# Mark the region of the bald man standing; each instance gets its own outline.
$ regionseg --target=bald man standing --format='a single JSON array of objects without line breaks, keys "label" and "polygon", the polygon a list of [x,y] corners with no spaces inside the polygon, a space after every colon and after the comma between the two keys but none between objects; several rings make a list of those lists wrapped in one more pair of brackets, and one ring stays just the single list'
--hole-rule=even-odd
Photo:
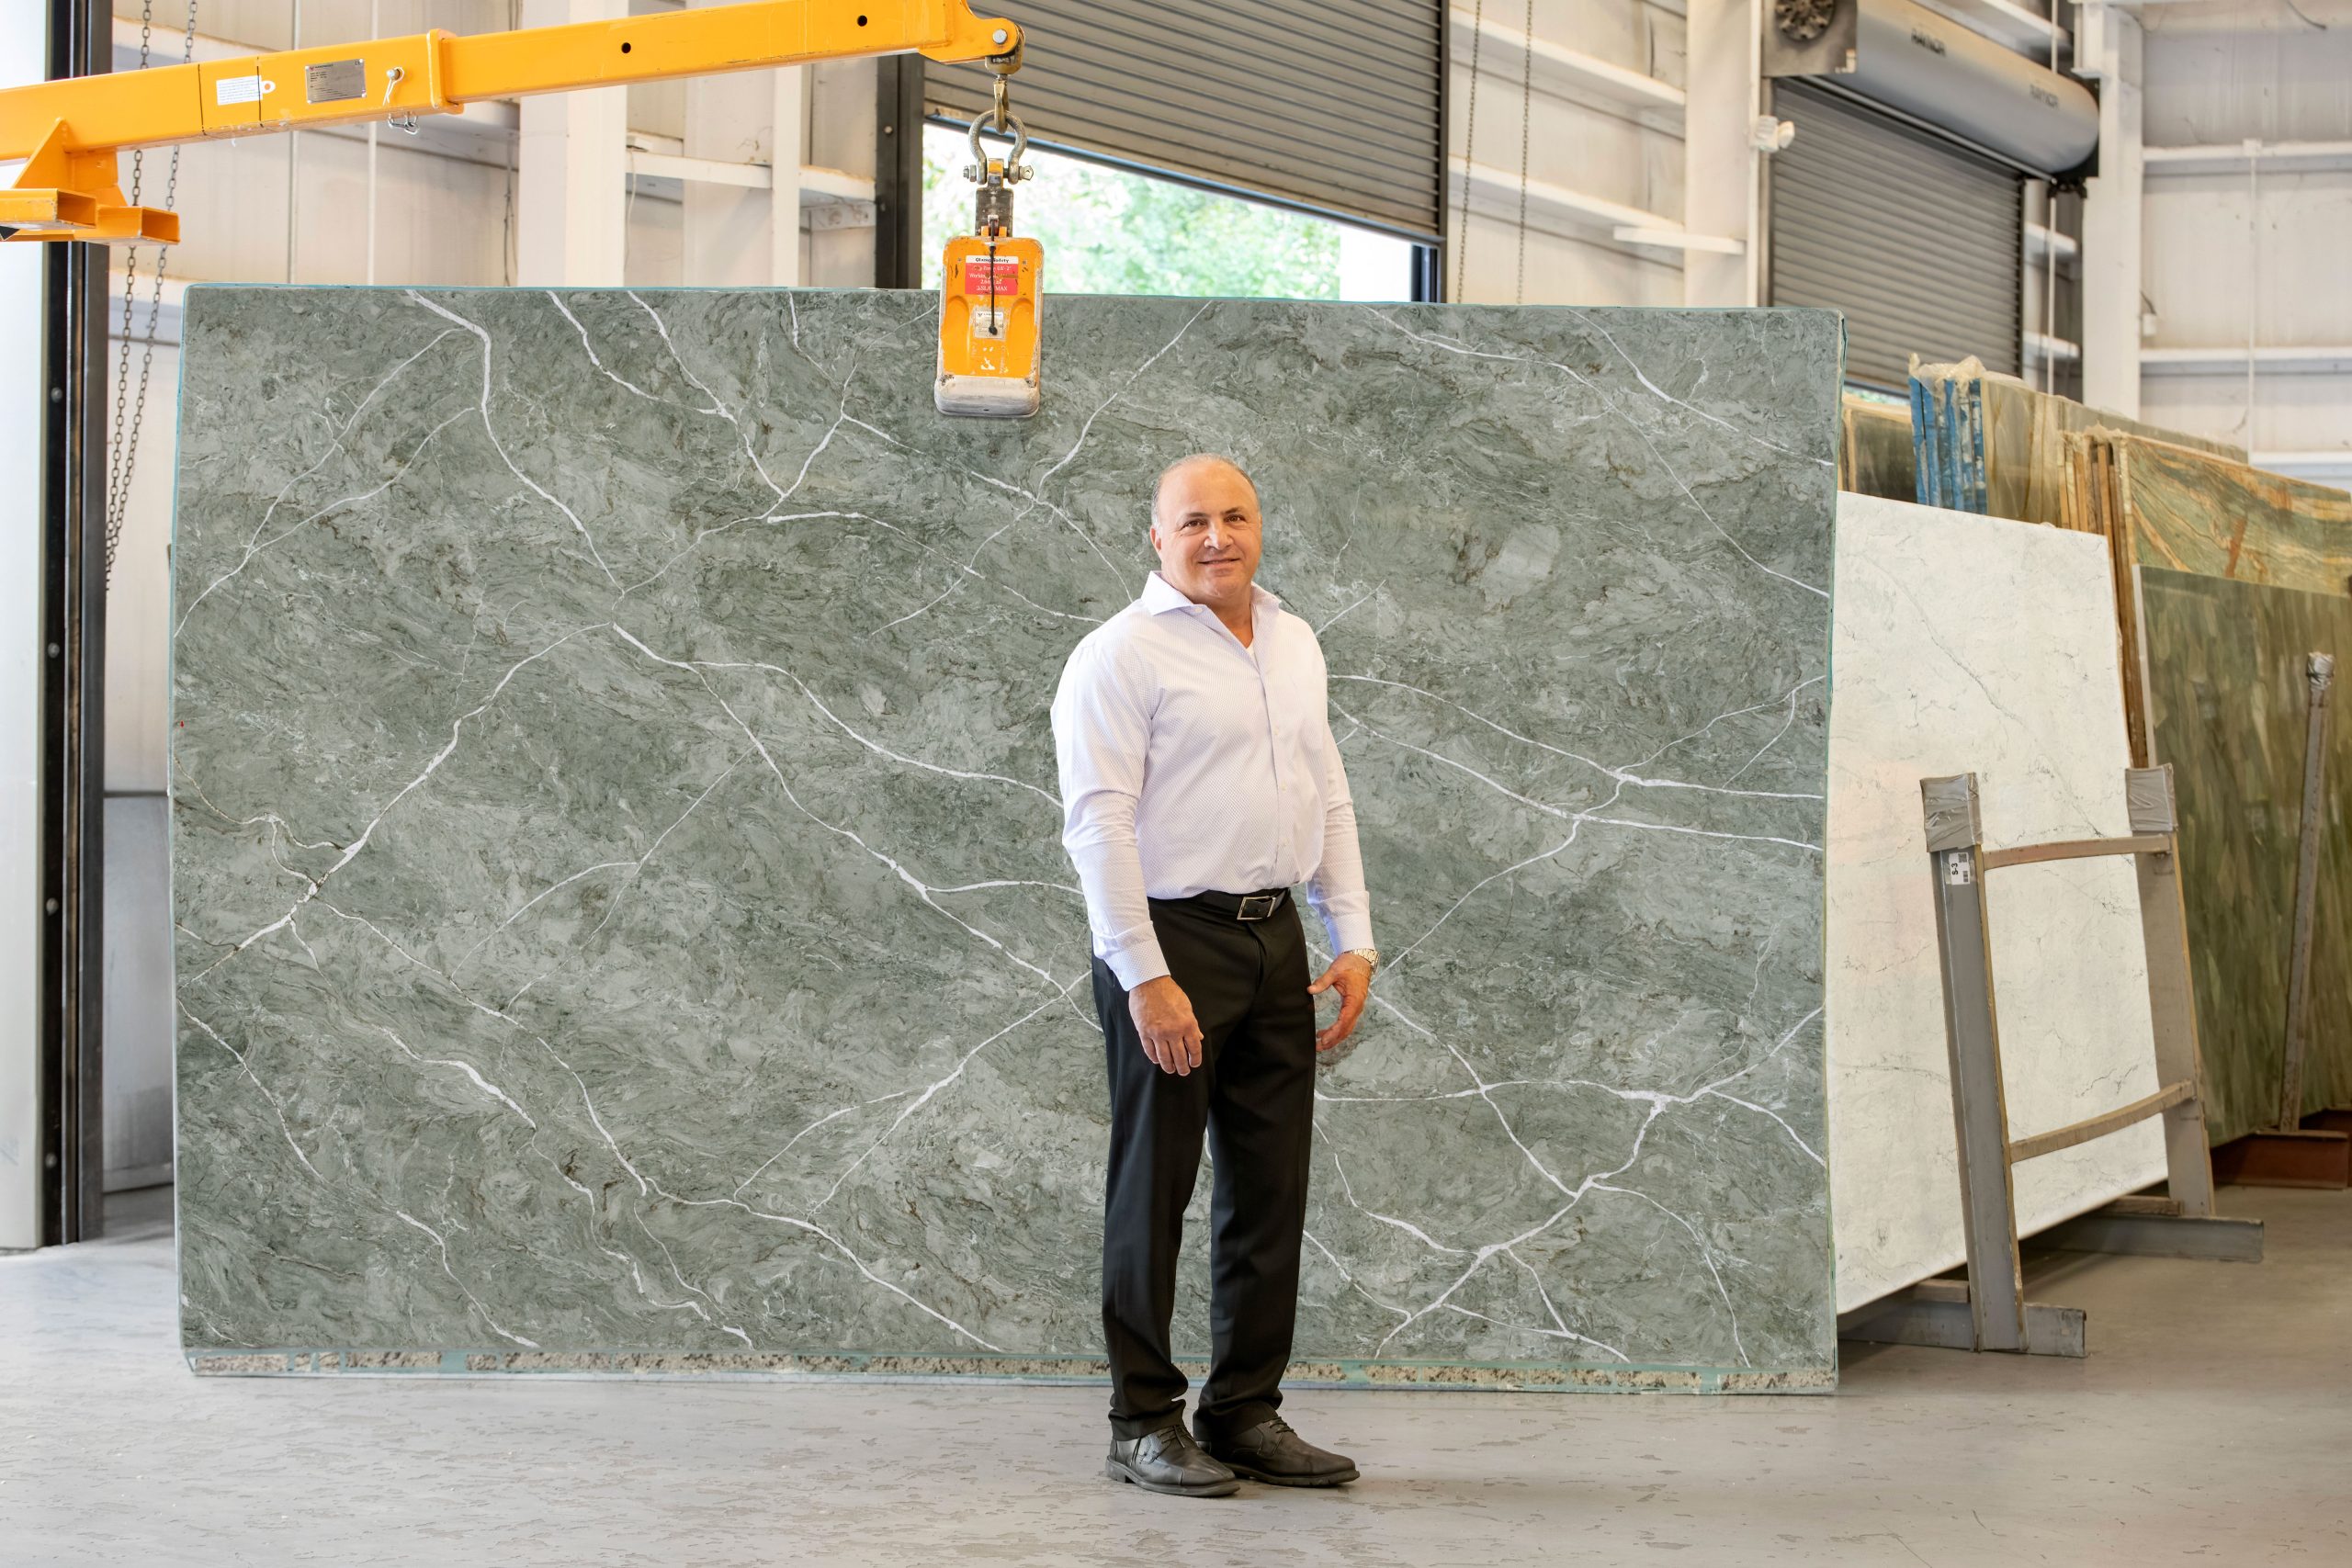
[{"label": "bald man standing", "polygon": [[[1171,465],[1155,487],[1149,537],[1160,561],[1137,600],[1080,643],[1068,660],[1052,711],[1066,818],[1064,842],[1082,882],[1091,931],[1093,991],[1106,1043],[1112,1118],[1102,1251],[1102,1315],[1113,1387],[1108,1474],[1159,1493],[1204,1497],[1232,1494],[1242,1477],[1289,1486],[1331,1486],[1357,1479],[1353,1461],[1305,1442],[1277,1413],[1293,1337],[1309,1164],[1315,1063],[1356,1027],[1376,961],[1352,804],[1328,719],[1326,665],[1313,629],[1253,581],[1263,547],[1258,493],[1230,459],[1201,454]],[[1189,1434],[1182,1416],[1186,1379],[1170,1358],[1170,1337],[1183,1213],[1195,1187],[1204,1130],[1213,1151],[1211,1369]],[[1335,961],[1315,980],[1291,887],[1301,883],[1328,931]],[[1339,995],[1338,1018],[1317,1034],[1314,997]]]}]

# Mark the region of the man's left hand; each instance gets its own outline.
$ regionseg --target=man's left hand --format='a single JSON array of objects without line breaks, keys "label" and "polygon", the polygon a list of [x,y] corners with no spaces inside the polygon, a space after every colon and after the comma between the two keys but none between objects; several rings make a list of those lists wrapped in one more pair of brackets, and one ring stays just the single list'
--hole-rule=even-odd
[{"label": "man's left hand", "polygon": [[1341,1000],[1339,1015],[1331,1024],[1318,1032],[1315,1043],[1318,1054],[1331,1051],[1346,1041],[1355,1028],[1366,1004],[1372,974],[1371,966],[1362,956],[1342,953],[1308,988],[1311,996],[1336,989]]}]

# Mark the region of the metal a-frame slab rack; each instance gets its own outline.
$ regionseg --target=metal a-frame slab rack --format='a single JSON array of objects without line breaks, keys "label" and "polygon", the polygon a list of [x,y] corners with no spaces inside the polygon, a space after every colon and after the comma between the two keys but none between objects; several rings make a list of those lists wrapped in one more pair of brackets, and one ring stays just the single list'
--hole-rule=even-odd
[{"label": "metal a-frame slab rack", "polygon": [[[1852,1312],[1840,1325],[1840,1337],[1865,1341],[2075,1357],[2087,1353],[2082,1310],[2025,1301],[2015,1217],[2013,1168],[2017,1163],[2094,1140],[2159,1115],[2165,1121],[2168,1195],[2127,1197],[2052,1229],[2042,1240],[2064,1249],[2230,1261],[2259,1261],[2264,1245],[2261,1222],[2216,1216],[2177,860],[2175,802],[2170,767],[2125,771],[2131,835],[1984,850],[1975,774],[1922,780],[1926,836],[1934,886],[1967,1256],[1966,1280],[1930,1280]],[[2007,866],[2122,854],[2136,862],[2158,1082],[2156,1092],[2076,1123],[2016,1139],[2008,1129],[1998,1043],[1984,874]]]}]

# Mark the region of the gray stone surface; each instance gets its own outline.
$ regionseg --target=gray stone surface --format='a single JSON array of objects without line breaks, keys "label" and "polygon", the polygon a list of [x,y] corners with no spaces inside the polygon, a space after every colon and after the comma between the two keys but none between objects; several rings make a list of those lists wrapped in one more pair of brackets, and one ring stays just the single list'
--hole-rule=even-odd
[{"label": "gray stone surface", "polygon": [[[204,289],[189,296],[178,486],[174,750],[182,1321],[189,1349],[492,1353],[973,1372],[1096,1363],[1103,1047],[1089,1012],[1083,908],[1059,845],[1046,704],[1067,649],[1140,588],[1148,478],[1188,449],[1230,450],[1261,479],[1270,521],[1263,581],[1322,630],[1387,963],[1354,1050],[1323,1075],[1298,1354],[1337,1380],[1587,1385],[1690,1371],[1664,1386],[1822,1384],[1834,1361],[1820,1032],[1823,775],[1838,323],[1817,312],[1591,311],[1056,299],[1045,414],[1020,425],[944,421],[930,409],[931,302],[860,293]],[[1179,1348],[1205,1350],[1204,1280],[1196,1225]]]}]

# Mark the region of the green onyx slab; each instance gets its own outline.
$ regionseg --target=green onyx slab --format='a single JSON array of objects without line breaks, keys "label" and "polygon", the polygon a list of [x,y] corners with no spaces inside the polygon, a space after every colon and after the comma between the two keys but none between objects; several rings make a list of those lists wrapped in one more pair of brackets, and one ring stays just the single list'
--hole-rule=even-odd
[{"label": "green onyx slab", "polygon": [[[2341,686],[2352,668],[2352,604],[2344,596],[2143,566],[2138,574],[2153,763],[2172,767],[2177,801],[2181,876],[2209,1139],[2217,1145],[2352,1100],[2352,846],[2342,828],[2344,802],[2352,796],[2352,729],[2346,726]],[[2281,1104],[2309,728],[2310,657],[2316,652],[2335,660],[2323,759],[2301,1105],[2291,1118]]]},{"label": "green onyx slab", "polygon": [[[1301,1377],[1375,1383],[1710,1389],[1826,1387],[1835,1368],[1821,1016],[1824,793],[1838,323],[1823,312],[1534,310],[1076,298],[1049,302],[1045,412],[1023,423],[947,420],[932,408],[934,301],[885,292],[199,288],[188,299],[177,499],[173,738],[182,1318],[189,1352],[310,1367],[712,1368],[1081,1376],[1100,1371],[1099,1252],[1107,1104],[1081,899],[1061,846],[1047,704],[1068,650],[1141,589],[1152,476],[1195,448],[1232,453],[1260,481],[1269,523],[1261,581],[1321,632],[1385,962],[1358,1038],[1321,1076],[1297,1350]],[[1207,1351],[1204,1179],[1175,1320],[1181,1355]]]}]

